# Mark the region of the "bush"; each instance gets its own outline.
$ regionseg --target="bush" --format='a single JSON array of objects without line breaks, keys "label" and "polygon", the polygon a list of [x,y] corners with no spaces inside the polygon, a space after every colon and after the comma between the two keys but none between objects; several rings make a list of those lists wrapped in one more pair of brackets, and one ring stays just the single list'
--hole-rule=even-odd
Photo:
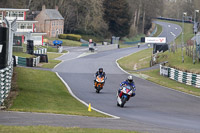
[{"label": "bush", "polygon": [[62,39],[66,39],[67,35],[68,34],[60,34],[59,33],[58,38]]},{"label": "bush", "polygon": [[58,37],[61,39],[67,39],[71,40],[80,41],[81,37],[82,38],[80,35],[70,34],[60,34]]}]

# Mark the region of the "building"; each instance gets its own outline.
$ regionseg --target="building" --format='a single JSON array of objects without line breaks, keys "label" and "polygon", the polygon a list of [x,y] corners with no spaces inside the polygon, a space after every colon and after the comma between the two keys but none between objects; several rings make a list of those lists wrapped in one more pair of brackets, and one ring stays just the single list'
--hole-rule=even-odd
[{"label": "building", "polygon": [[47,36],[50,37],[57,37],[59,34],[63,34],[64,26],[64,19],[60,13],[59,13],[57,5],[55,9],[46,9],[45,5],[42,6],[42,11],[36,16],[35,20],[39,22],[36,25],[36,27],[37,31],[42,32],[43,32],[47,33]]},{"label": "building", "polygon": [[26,15],[29,10],[30,9],[22,9],[4,8],[0,8],[0,25],[4,25],[4,18],[5,18],[9,21],[13,21],[14,19],[18,20],[16,21],[17,25],[17,30],[15,34],[15,36],[21,36],[22,38],[22,43],[26,42],[28,40],[34,40],[34,45],[42,45],[43,43],[43,35],[47,34],[45,33],[38,33],[36,32],[35,23],[36,25],[37,21],[30,20],[26,20]]}]

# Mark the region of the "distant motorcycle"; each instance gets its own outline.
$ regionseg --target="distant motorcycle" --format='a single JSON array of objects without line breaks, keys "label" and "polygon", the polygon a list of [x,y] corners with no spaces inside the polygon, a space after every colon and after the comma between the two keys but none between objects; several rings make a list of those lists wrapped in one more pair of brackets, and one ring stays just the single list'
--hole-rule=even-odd
[{"label": "distant motorcycle", "polygon": [[99,91],[102,90],[105,82],[105,77],[103,76],[98,75],[96,78],[95,83],[95,88],[97,93],[101,92]]},{"label": "distant motorcycle", "polygon": [[135,93],[135,88],[133,86],[126,85],[122,86],[122,88],[121,93],[122,91],[121,97],[117,92],[117,106],[124,107],[125,103],[129,100],[132,94]]}]

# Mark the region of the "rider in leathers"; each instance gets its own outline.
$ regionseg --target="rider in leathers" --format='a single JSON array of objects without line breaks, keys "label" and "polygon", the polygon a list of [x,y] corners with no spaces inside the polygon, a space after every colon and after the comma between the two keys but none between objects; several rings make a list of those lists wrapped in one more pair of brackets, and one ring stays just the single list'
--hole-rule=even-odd
[{"label": "rider in leathers", "polygon": [[99,75],[104,77],[105,80],[104,81],[104,85],[105,83],[106,78],[107,79],[105,72],[103,72],[103,68],[99,68],[99,72],[98,70],[95,74],[95,78],[94,83],[96,82],[97,75],[98,77]]},{"label": "rider in leathers", "polygon": [[121,97],[123,93],[121,91],[123,86],[126,85],[130,85],[133,89],[134,94],[133,92],[131,96],[132,97],[134,97],[136,95],[135,92],[136,88],[135,90],[135,85],[133,79],[134,78],[130,75],[131,76],[128,76],[127,80],[126,80],[122,82],[121,81],[120,88],[118,91],[118,94],[120,98],[121,98]]}]

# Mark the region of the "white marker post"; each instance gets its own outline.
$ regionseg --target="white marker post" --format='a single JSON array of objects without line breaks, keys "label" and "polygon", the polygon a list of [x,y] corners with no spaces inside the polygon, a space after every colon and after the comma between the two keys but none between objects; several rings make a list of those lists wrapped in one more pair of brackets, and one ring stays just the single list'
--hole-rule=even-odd
[{"label": "white marker post", "polygon": [[0,53],[2,53],[3,46],[4,45],[0,44]]}]

